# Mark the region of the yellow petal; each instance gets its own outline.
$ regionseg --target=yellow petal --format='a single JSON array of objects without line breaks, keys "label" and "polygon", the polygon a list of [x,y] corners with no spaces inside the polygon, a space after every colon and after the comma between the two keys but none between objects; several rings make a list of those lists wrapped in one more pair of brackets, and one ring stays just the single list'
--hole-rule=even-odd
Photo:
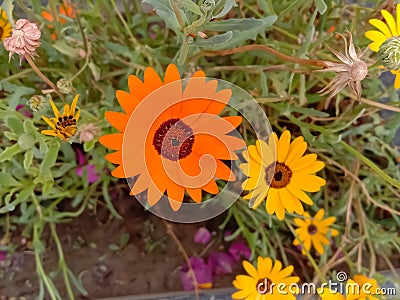
[{"label": "yellow petal", "polygon": [[400,73],[397,73],[396,76],[394,84],[394,88],[399,89],[400,87]]},{"label": "yellow petal", "polygon": [[386,37],[382,32],[374,30],[370,30],[370,31],[365,32],[365,36],[369,39],[374,42],[369,45],[370,49],[376,52],[379,51],[380,46],[385,42],[387,38]]},{"label": "yellow petal", "polygon": [[54,114],[57,119],[61,116],[57,108],[52,100],[50,100],[50,103],[53,110]]},{"label": "yellow petal", "polygon": [[397,27],[397,32],[400,33],[400,3],[399,4],[398,3],[396,7],[396,11]]},{"label": "yellow petal", "polygon": [[43,130],[42,129],[41,134],[46,135],[48,135],[57,137],[60,135],[54,130]]},{"label": "yellow petal", "polygon": [[73,115],[74,115],[76,107],[77,102],[79,97],[79,94],[77,94],[74,98],[72,104],[71,103],[70,114]]},{"label": "yellow petal", "polygon": [[54,130],[56,129],[55,126],[55,125],[51,120],[44,116],[42,116],[43,120]]},{"label": "yellow petal", "polygon": [[66,104],[64,105],[63,116],[69,116],[70,115],[69,106],[70,105]]},{"label": "yellow petal", "polygon": [[397,29],[396,22],[393,16],[386,10],[381,10],[381,13],[385,19],[389,27],[392,34],[392,36],[397,36]]},{"label": "yellow petal", "polygon": [[81,111],[79,109],[74,117],[76,121],[78,121],[80,116]]},{"label": "yellow petal", "polygon": [[314,218],[318,220],[322,220],[322,219],[324,215],[324,209],[320,209],[316,214],[314,217]]},{"label": "yellow petal", "polygon": [[291,135],[290,136],[290,132],[287,130],[285,130],[282,134],[278,142],[277,149],[277,158],[278,162],[284,162],[287,156],[289,148]]},{"label": "yellow petal", "polygon": [[376,19],[372,19],[368,21],[370,22],[369,23],[378,29],[388,38],[392,36],[391,32],[390,32],[389,28],[385,23],[380,20]]}]

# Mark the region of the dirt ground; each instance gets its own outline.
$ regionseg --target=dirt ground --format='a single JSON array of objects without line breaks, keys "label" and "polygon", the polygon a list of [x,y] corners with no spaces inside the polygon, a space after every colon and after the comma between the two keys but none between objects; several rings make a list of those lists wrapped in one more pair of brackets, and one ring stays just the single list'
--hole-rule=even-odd
[{"label": "dirt ground", "polygon": [[[133,197],[117,202],[116,208],[125,219],[121,220],[110,218],[106,208],[99,208],[96,214],[87,212],[71,222],[57,225],[57,231],[63,246],[66,261],[73,273],[79,277],[88,293],[86,297],[76,293],[78,299],[91,299],[129,295],[148,294],[170,291],[177,291],[182,289],[179,273],[180,268],[184,263],[184,259],[176,244],[166,231],[166,226],[163,220],[145,211]],[[39,289],[33,252],[25,248],[19,250],[15,253],[9,266],[3,270],[3,277],[0,281],[0,298],[33,299],[38,295]],[[218,232],[217,227],[225,216],[221,216],[207,223],[187,224],[173,224],[173,229],[176,235],[189,255],[199,255],[224,250],[222,236],[213,236],[213,241],[205,250],[203,245],[193,243],[193,237],[199,227],[206,226],[210,231]],[[62,275],[54,273],[57,269],[58,259],[55,246],[47,230],[44,237],[48,246],[43,257],[43,261],[46,271],[55,276],[54,280],[61,293],[62,299],[67,299],[66,291],[63,285]],[[234,274],[216,277],[215,288],[230,287]],[[116,245],[129,235],[129,240],[120,250]],[[238,272],[242,268],[238,264]]]}]

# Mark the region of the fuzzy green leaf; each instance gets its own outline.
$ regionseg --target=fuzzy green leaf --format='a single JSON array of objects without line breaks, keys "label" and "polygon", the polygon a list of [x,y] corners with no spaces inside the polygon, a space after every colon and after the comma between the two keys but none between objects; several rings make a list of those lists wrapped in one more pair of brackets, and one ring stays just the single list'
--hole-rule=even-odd
[{"label": "fuzzy green leaf", "polygon": [[213,36],[207,39],[199,38],[198,38],[195,43],[191,44],[194,46],[201,47],[205,47],[212,48],[218,45],[224,44],[228,42],[232,37],[233,35],[232,31],[229,31],[223,34]]},{"label": "fuzzy green leaf", "polygon": [[215,18],[219,18],[223,17],[228,14],[232,7],[236,7],[239,5],[237,5],[235,0],[225,0],[224,6],[220,13],[212,17]]},{"label": "fuzzy green leaf", "polygon": [[179,23],[169,3],[169,0],[144,0],[141,2],[150,4],[154,9],[161,19],[165,22],[166,26],[166,27],[172,29],[177,35],[180,31],[180,28]]},{"label": "fuzzy green leaf", "polygon": [[203,14],[198,5],[196,5],[193,1],[189,0],[176,0],[178,7],[181,7],[186,9],[200,16],[203,15]]}]

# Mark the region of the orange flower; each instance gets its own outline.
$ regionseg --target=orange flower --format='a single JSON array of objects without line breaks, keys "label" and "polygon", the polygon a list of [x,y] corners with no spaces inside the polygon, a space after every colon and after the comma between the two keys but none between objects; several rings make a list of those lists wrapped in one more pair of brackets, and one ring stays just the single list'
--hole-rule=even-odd
[{"label": "orange flower", "polygon": [[[68,5],[67,1],[64,0],[62,4],[59,7],[59,15],[58,20],[61,24],[65,24],[67,21],[65,18],[61,17],[62,15],[71,18],[75,18],[76,16],[74,7],[72,5]],[[42,17],[49,22],[54,22],[54,16],[48,11],[42,11]],[[57,37],[56,33],[52,33],[52,38],[54,41]],[[48,24],[49,29],[54,27],[50,24]]]},{"label": "orange flower", "polygon": [[147,189],[147,201],[150,206],[155,205],[166,192],[172,209],[176,212],[181,206],[185,191],[198,204],[202,199],[202,190],[216,195],[219,191],[215,178],[231,181],[237,179],[228,166],[220,160],[237,160],[236,154],[232,152],[246,146],[243,140],[229,135],[242,121],[241,117],[235,116],[221,118],[217,115],[223,110],[230,99],[232,91],[228,89],[217,90],[218,80],[207,81],[203,71],[198,71],[187,81],[182,80],[176,66],[171,64],[167,68],[163,82],[152,67],[147,68],[144,73],[144,82],[132,75],[128,77],[129,93],[121,90],[117,91],[116,96],[125,113],[106,111],[105,116],[109,123],[119,131],[119,133],[102,136],[99,141],[105,146],[117,151],[107,155],[106,160],[119,165],[112,173],[113,177],[128,178],[138,176],[131,190],[131,195],[138,195]]}]

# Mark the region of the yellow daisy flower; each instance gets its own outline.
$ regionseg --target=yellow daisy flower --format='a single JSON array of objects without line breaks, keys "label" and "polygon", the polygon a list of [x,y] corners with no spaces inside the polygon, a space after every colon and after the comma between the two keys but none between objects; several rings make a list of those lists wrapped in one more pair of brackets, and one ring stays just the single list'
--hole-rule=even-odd
[{"label": "yellow daisy flower", "polygon": [[290,276],[294,269],[292,265],[282,269],[282,263],[277,259],[274,264],[271,258],[266,258],[258,257],[257,268],[255,268],[249,261],[243,261],[243,266],[248,275],[239,275],[235,277],[233,284],[239,291],[235,292],[232,296],[233,299],[260,300],[294,300],[296,299],[295,295],[298,291],[296,283],[300,280],[298,276]]},{"label": "yellow daisy flower", "polygon": [[305,256],[306,252],[305,250],[310,251],[311,246],[313,245],[317,252],[322,255],[324,251],[323,245],[329,245],[329,241],[328,236],[330,232],[330,236],[336,236],[340,233],[335,229],[331,229],[330,226],[336,221],[336,217],[329,217],[323,220],[324,214],[324,209],[320,209],[314,217],[310,217],[309,213],[305,212],[304,214],[304,218],[294,218],[294,222],[298,227],[295,231],[298,237],[294,240],[293,244],[296,246],[303,244],[304,248],[303,247],[302,252]]},{"label": "yellow daisy flower", "polygon": [[326,287],[318,289],[318,293],[322,300],[380,300],[374,295],[379,295],[380,291],[376,279],[370,279],[363,275],[355,275],[352,279],[348,279],[345,285],[344,291],[343,291],[345,295],[343,295],[337,291],[333,291]]},{"label": "yellow daisy flower", "polygon": [[5,11],[0,7],[0,40],[3,41],[3,40],[11,35],[12,29],[11,24],[10,24]]},{"label": "yellow daisy flower", "polygon": [[[291,143],[291,136],[290,132],[286,130],[282,134],[279,140],[274,132],[270,135],[268,144],[261,140],[257,140],[255,145],[248,146],[248,150],[243,151],[243,155],[247,162],[240,165],[245,175],[250,177],[242,183],[242,189],[252,191],[243,199],[250,199],[255,202],[251,207],[256,208],[266,199],[266,211],[270,214],[275,214],[279,220],[283,220],[286,210],[291,213],[295,212],[301,215],[305,212],[301,201],[312,206],[313,202],[310,198],[304,191],[311,192],[317,192],[327,182],[314,174],[324,168],[324,163],[317,160],[317,154],[310,154],[303,156],[307,148],[307,144],[302,137],[298,137]],[[274,145],[278,146],[277,147],[275,156]]]},{"label": "yellow daisy flower", "polygon": [[75,113],[76,106],[79,96],[80,95],[76,95],[73,100],[70,108],[67,103],[64,107],[63,114],[61,115],[57,108],[52,100],[49,101],[52,107],[55,117],[50,119],[42,115],[43,120],[53,129],[50,130],[45,130],[41,131],[42,134],[47,135],[58,137],[63,141],[67,141],[74,136],[77,131],[77,122],[80,116],[80,109]]},{"label": "yellow daisy flower", "polygon": [[378,52],[383,63],[396,77],[394,85],[395,88],[400,88],[400,17],[400,4],[397,4],[396,9],[396,19],[386,10],[381,10],[381,13],[386,22],[376,19],[370,19],[369,23],[379,30],[370,30],[365,32],[365,36],[373,42],[368,46],[373,52]]}]

